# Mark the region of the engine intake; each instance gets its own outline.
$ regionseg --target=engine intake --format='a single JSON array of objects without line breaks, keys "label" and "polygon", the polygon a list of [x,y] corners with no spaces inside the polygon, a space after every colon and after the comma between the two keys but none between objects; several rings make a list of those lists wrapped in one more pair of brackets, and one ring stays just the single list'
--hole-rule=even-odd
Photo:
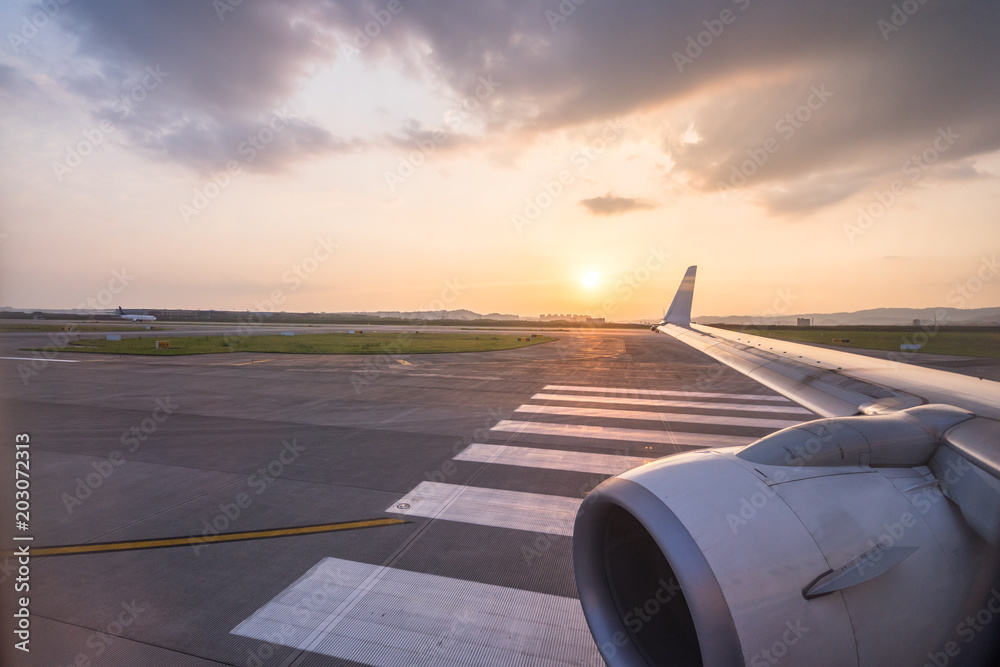
[{"label": "engine intake", "polygon": [[[582,607],[598,647],[609,666],[670,665],[712,666],[794,664],[839,665],[923,664],[950,642],[962,642],[955,624],[987,603],[999,583],[993,579],[999,552],[989,530],[992,514],[977,523],[963,520],[962,492],[979,499],[981,485],[994,478],[972,463],[955,464],[947,430],[972,423],[967,412],[924,406],[890,416],[859,416],[823,420],[823,429],[793,427],[743,448],[693,451],[668,457],[607,480],[591,492],[580,506],[574,533],[574,566]],[[950,664],[975,664],[996,635],[979,633]],[[817,465],[790,452],[805,452],[821,463]]]}]

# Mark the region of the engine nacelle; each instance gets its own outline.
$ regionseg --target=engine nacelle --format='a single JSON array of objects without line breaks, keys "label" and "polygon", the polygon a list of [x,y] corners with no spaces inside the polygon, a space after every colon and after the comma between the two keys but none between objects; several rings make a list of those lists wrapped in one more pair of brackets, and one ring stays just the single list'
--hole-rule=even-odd
[{"label": "engine nacelle", "polygon": [[[998,553],[988,528],[996,517],[990,513],[977,533],[949,492],[997,480],[937,443],[948,428],[972,418],[969,413],[944,406],[923,406],[891,415],[826,419],[781,431],[742,449],[701,450],[661,459],[604,482],[588,495],[577,514],[574,539],[574,562],[581,603],[596,642],[609,665],[870,665],[928,665],[983,664],[994,638],[1000,635],[1000,596],[995,579]],[[993,625],[982,623],[987,613]]]}]

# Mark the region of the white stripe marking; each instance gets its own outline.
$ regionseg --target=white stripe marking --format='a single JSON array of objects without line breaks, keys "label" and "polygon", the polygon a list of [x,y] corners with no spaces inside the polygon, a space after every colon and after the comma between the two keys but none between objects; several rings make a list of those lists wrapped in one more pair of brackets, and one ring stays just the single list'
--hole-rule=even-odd
[{"label": "white stripe marking", "polygon": [[622,397],[616,397],[537,393],[530,400],[551,400],[569,402],[584,402],[665,407],[691,408],[721,410],[813,415],[809,410],[796,406],[772,405],[762,405],[699,401],[687,401]]},{"label": "white stripe marking", "polygon": [[[489,526],[570,536],[581,500],[567,497],[455,485],[451,484],[425,481],[421,483],[408,494],[384,511],[391,513],[416,516]],[[402,504],[410,507],[399,508]]]},{"label": "white stripe marking", "polygon": [[59,359],[55,358],[39,357],[26,358],[16,357],[0,357],[0,360],[15,360],[32,361],[53,362],[74,363],[78,363],[82,360]]},{"label": "white stripe marking", "polygon": [[510,420],[502,420],[490,430],[527,434],[587,438],[608,440],[671,444],[695,447],[719,447],[742,446],[752,443],[758,438],[738,436],[623,428],[564,424],[556,424]]},{"label": "white stripe marking", "polygon": [[604,665],[586,624],[578,599],[574,599],[327,557],[231,631],[232,634],[379,667],[489,665],[526,664],[565,667],[572,665]]},{"label": "white stripe marking", "polygon": [[522,405],[514,411],[535,414],[563,415],[581,417],[588,417],[653,421],[664,423],[686,423],[771,428],[783,428],[802,423],[797,420],[754,418],[723,415],[724,416],[644,411],[547,405],[549,406]]},{"label": "white stripe marking", "polygon": [[632,456],[601,454],[500,445],[473,443],[453,458],[459,460],[558,470],[614,475],[622,473],[645,464],[656,459]]},{"label": "white stripe marking", "polygon": [[757,400],[783,402],[791,402],[786,397],[774,395],[742,394],[688,391],[651,390],[628,388],[614,388],[590,386],[560,385],[545,385],[544,390],[555,391],[600,392],[610,393],[635,394],[643,396],[671,396],[695,398],[716,398]]}]

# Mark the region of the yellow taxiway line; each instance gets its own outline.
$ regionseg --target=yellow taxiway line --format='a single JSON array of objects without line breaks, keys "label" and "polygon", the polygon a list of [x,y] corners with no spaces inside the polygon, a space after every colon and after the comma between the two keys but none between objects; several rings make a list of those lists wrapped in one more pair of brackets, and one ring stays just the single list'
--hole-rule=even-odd
[{"label": "yellow taxiway line", "polygon": [[[365,520],[277,529],[208,535],[153,539],[124,542],[84,544],[77,545],[31,548],[30,554],[37,557],[134,550],[181,546],[190,546],[213,543],[261,539],[369,528],[409,523],[408,521],[392,518],[382,518]],[[3,552],[8,556],[14,552]]]},{"label": "yellow taxiway line", "polygon": [[232,364],[234,366],[250,365],[255,364],[265,363],[274,360],[272,359],[265,359],[261,360],[254,361]]}]

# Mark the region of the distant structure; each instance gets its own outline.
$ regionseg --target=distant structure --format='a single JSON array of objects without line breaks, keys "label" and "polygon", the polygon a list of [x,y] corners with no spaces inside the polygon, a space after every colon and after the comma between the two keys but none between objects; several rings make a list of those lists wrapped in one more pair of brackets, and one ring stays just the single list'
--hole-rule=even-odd
[{"label": "distant structure", "polygon": [[602,324],[606,323],[606,318],[600,317],[587,317],[586,320],[587,323]]},{"label": "distant structure", "polygon": [[586,322],[592,319],[585,315],[561,314],[542,314],[539,318],[540,321],[555,321],[578,322]]},{"label": "distant structure", "polygon": [[797,318],[796,323],[796,327],[807,327],[812,326],[812,318]]},{"label": "distant structure", "polygon": [[921,320],[919,319],[913,319],[912,323],[913,327],[917,327],[918,329],[921,325]]}]

